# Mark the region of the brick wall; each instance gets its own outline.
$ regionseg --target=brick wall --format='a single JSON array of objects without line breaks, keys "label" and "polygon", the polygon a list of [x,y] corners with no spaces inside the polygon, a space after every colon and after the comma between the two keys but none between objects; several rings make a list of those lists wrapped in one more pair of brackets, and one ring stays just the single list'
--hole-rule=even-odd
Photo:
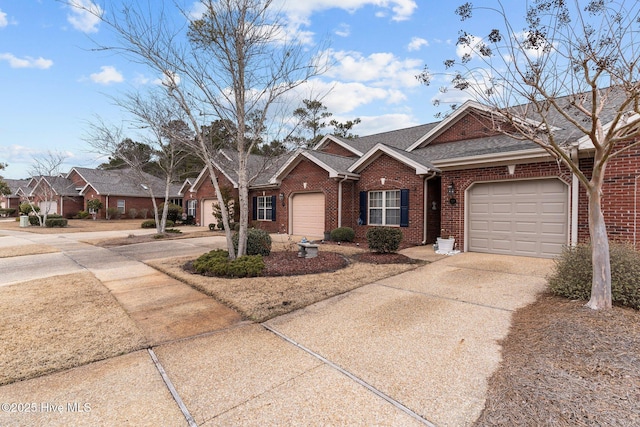
[{"label": "brick wall", "polygon": [[[409,227],[399,227],[403,233],[403,243],[416,245],[422,243],[424,224],[423,220],[424,186],[423,178],[415,174],[415,170],[386,155],[381,156],[361,171],[355,190],[359,193],[360,191],[391,190],[409,189]],[[360,240],[366,240],[366,231],[372,226],[355,226],[356,238]],[[381,178],[385,178],[385,184],[381,183]],[[356,204],[355,211],[359,210]]]},{"label": "brick wall", "polygon": [[329,141],[327,145],[320,150],[321,151],[326,153],[331,154],[347,157],[358,157],[354,153],[341,146],[333,141]]},{"label": "brick wall", "polygon": [[[637,147],[609,160],[602,192],[602,208],[609,238],[613,241],[624,241],[633,243],[635,239],[636,247],[640,249],[640,217],[637,213],[640,209],[640,147]],[[585,190],[581,185],[579,203],[580,208],[579,215],[579,241],[589,241],[588,214],[588,198]],[[593,165],[593,159],[581,159],[580,164],[581,168],[589,178]]]},{"label": "brick wall", "polygon": [[494,130],[494,125],[489,119],[473,113],[469,113],[464,115],[452,126],[441,134],[430,143],[430,145],[434,145],[448,142],[485,137],[498,134],[500,133]]},{"label": "brick wall", "polygon": [[[209,209],[209,206],[205,207],[203,201],[206,199],[217,199],[215,189],[207,172],[195,193],[190,193],[188,190],[184,197],[183,208],[186,209],[187,205],[185,200],[194,199],[198,201],[196,208],[196,214],[195,219],[196,223],[205,226],[209,225],[203,223],[203,209]],[[228,188],[232,189],[233,198],[238,199],[239,194],[237,189],[233,188],[233,184],[222,174],[219,174],[218,181],[220,188]]]},{"label": "brick wall", "polygon": [[[551,177],[558,177],[567,183],[571,184],[571,175],[565,167],[559,166],[554,162],[543,162],[517,165],[513,175],[509,175],[507,166],[501,166],[442,172],[441,178],[441,202],[442,206],[441,219],[441,226],[447,236],[451,235],[455,237],[458,250],[462,250],[464,246],[464,223],[465,201],[465,192],[473,183],[478,182],[525,179]],[[449,201],[448,186],[454,183],[456,204],[452,205]]]}]

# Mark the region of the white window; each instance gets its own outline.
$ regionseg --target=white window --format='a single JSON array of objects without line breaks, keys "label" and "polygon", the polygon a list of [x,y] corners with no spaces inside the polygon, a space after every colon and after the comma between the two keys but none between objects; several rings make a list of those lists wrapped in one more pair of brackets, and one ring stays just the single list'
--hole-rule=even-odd
[{"label": "white window", "polygon": [[272,196],[258,196],[257,199],[257,220],[272,221]]},{"label": "white window", "polygon": [[119,199],[117,202],[117,206],[118,212],[122,213],[123,215],[125,212],[125,200],[123,199]]},{"label": "white window", "polygon": [[187,205],[187,215],[193,217],[195,217],[196,213],[196,200],[188,200]]},{"label": "white window", "polygon": [[368,223],[372,225],[400,225],[400,190],[393,190],[389,191],[375,191],[369,192],[369,198],[368,209],[369,219]]}]

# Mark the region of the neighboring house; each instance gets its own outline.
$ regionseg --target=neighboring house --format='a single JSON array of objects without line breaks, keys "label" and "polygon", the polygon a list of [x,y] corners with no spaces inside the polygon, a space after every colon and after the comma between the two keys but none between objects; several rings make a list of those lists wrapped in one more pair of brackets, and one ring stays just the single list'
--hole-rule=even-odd
[{"label": "neighboring house", "polygon": [[[133,208],[139,213],[146,209],[150,218],[153,214],[153,204],[149,189],[152,191],[158,205],[164,202],[165,192],[164,180],[145,173],[137,174],[129,169],[113,170],[108,171],[96,169],[74,167],[65,176],[43,176],[33,177],[27,180],[17,180],[5,179],[12,192],[9,196],[3,196],[0,200],[0,207],[17,208],[23,201],[30,201],[48,214],[58,214],[71,218],[82,210],[88,210],[86,201],[96,198],[102,202],[103,208],[98,214],[98,218],[106,218],[107,208],[116,208],[125,218]],[[177,185],[170,185],[170,202],[182,206],[182,198],[181,187]],[[191,183],[188,179],[182,187],[189,188]]]},{"label": "neighboring house", "polygon": [[30,180],[3,179],[4,183],[5,181],[12,193],[8,195],[0,195],[0,208],[5,209],[16,209],[15,215],[19,215],[18,209],[21,201],[30,190],[28,187]]},{"label": "neighboring house", "polygon": [[[104,208],[98,213],[100,218],[106,218],[107,208],[115,208],[124,216],[128,215],[132,208],[139,212],[146,209],[152,217],[153,213],[153,203],[150,194],[151,189],[158,205],[164,202],[165,192],[164,180],[145,173],[136,173],[130,169],[106,170],[74,167],[66,176],[67,180],[71,182],[75,190],[83,199],[83,209],[87,211],[86,202],[91,199],[100,199]],[[170,202],[182,205],[182,196],[180,192],[180,186],[171,185],[170,192]]]},{"label": "neighboring house", "polygon": [[[358,239],[364,239],[370,226],[400,227],[406,244],[431,244],[441,235],[455,237],[458,250],[542,257],[554,257],[566,245],[588,239],[587,196],[572,173],[533,142],[512,139],[495,130],[490,110],[475,102],[467,102],[443,121],[354,139],[326,135],[312,150],[300,150],[270,165],[252,182],[250,196],[253,225],[269,231],[305,236],[310,239],[320,239],[333,229],[342,226],[353,227]],[[610,238],[638,244],[638,183],[640,176],[640,148],[627,151],[623,156],[610,160],[604,192],[603,208]],[[210,219],[203,216],[216,201],[207,171],[203,171],[190,189],[188,198],[204,206],[197,221],[205,227]],[[586,171],[593,162],[593,150],[586,141],[574,140],[573,153]],[[230,164],[218,163],[221,184],[238,189],[231,156],[227,155]],[[572,142],[571,128],[557,118],[556,135]]]}]

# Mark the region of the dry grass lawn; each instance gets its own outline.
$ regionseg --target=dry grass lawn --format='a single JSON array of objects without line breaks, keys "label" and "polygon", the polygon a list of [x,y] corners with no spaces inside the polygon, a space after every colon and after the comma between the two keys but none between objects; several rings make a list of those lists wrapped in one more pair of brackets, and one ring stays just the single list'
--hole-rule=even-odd
[{"label": "dry grass lawn", "polygon": [[[239,312],[248,319],[259,322],[284,314],[336,295],[341,294],[377,280],[399,274],[405,271],[417,268],[421,264],[393,264],[379,265],[357,262],[335,272],[287,277],[263,277],[236,279],[230,279],[202,276],[184,271],[182,267],[185,263],[194,259],[194,256],[148,261],[151,266],[215,298],[219,301]],[[332,245],[326,249],[348,256],[364,251],[354,247],[344,247]],[[278,244],[274,244],[274,249],[281,248]]]},{"label": "dry grass lawn", "polygon": [[91,273],[79,273],[0,287],[0,340],[2,347],[0,354],[0,385],[15,381],[29,378],[130,352],[145,347],[145,340],[140,331],[104,286]]},{"label": "dry grass lawn", "polygon": [[59,250],[53,247],[44,245],[38,245],[35,244],[31,245],[24,245],[6,248],[0,248],[0,258],[16,257],[19,256],[34,255],[50,253],[59,252]]},{"label": "dry grass lawn", "polygon": [[51,228],[35,226],[31,226],[23,228],[19,227],[19,221],[0,221],[0,229],[22,231],[40,234],[47,234],[68,233],[79,232],[102,231],[124,230],[135,229],[140,229],[143,219],[138,219],[132,220],[128,219],[114,220],[95,220],[87,219],[83,220],[75,219],[69,219],[67,227],[62,228],[56,227]]}]

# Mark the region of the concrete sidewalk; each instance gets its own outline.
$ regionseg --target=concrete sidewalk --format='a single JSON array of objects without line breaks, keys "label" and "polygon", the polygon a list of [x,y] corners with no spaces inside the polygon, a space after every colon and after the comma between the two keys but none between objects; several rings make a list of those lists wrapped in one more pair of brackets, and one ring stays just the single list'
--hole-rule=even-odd
[{"label": "concrete sidewalk", "polygon": [[[421,425],[460,426],[472,424],[483,408],[488,378],[501,361],[498,341],[506,336],[513,311],[531,302],[546,285],[545,276],[553,264],[548,260],[467,253],[443,258],[412,271],[374,283],[271,320],[262,325],[245,323],[231,314],[206,316],[210,307],[196,314],[198,298],[164,275],[121,255],[68,245],[68,255],[95,274],[108,287],[135,321],[144,326],[152,348],[50,375],[0,387],[0,403],[34,402],[38,410],[30,413],[0,411],[0,425],[257,425]],[[163,316],[181,324],[182,336],[166,325],[160,328]],[[414,257],[433,257],[432,250],[427,247],[414,249]],[[75,402],[88,405],[90,411],[73,411]],[[49,405],[61,405],[61,412],[46,411]],[[149,298],[159,304],[150,308]]]}]

